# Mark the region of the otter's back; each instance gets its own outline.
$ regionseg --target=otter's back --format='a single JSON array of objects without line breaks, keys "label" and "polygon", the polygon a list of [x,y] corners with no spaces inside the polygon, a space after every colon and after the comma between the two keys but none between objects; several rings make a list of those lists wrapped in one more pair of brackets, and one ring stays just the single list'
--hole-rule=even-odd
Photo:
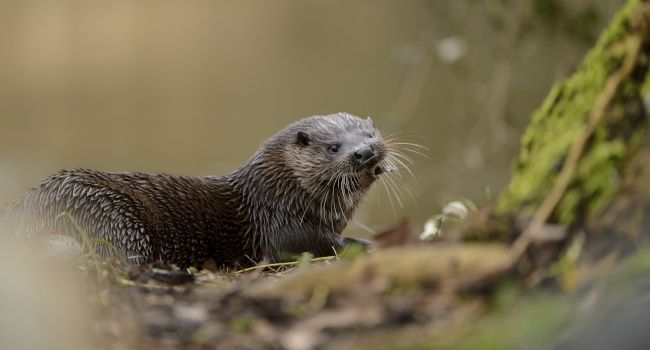
[{"label": "otter's back", "polygon": [[[58,233],[80,238],[80,230],[85,231],[90,237],[107,241],[119,249],[121,254],[134,263],[150,262],[160,259],[183,266],[195,264],[212,257],[220,264],[230,264],[234,258],[232,251],[241,251],[242,241],[240,231],[242,216],[238,213],[239,201],[225,178],[213,177],[187,177],[159,174],[127,173],[107,173],[81,169],[69,171],[62,171],[51,176],[20,199],[10,205],[8,212],[14,221],[18,218],[20,230],[34,233]],[[98,244],[99,250],[105,255],[111,255],[111,249]]]}]

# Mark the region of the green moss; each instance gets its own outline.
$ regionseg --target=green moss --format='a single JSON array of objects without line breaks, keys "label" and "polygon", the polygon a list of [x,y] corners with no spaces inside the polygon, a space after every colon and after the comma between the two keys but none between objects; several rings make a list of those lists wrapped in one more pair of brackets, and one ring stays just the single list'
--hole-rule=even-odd
[{"label": "green moss", "polygon": [[[612,49],[613,45],[621,42],[630,32],[628,20],[642,1],[630,0],[601,35],[596,45],[585,59],[581,67],[567,80],[555,86],[540,108],[533,114],[531,124],[523,136],[520,156],[516,162],[513,178],[510,185],[499,198],[496,213],[504,215],[518,211],[533,212],[544,199],[552,187],[569,149],[586,124],[595,101],[602,91],[609,77],[621,64],[626,52],[622,49]],[[581,213],[591,214],[603,207],[618,190],[620,177],[626,160],[637,147],[643,128],[638,128],[639,116],[625,111],[626,106],[638,101],[643,81],[627,79],[620,87],[613,102],[613,107],[596,131],[580,161],[573,179],[552,219],[567,225],[573,223]]]}]

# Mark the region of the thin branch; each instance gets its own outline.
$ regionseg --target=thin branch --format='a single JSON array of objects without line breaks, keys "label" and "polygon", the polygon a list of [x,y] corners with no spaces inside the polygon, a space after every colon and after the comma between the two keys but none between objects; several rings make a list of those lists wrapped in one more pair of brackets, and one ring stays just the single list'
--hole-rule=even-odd
[{"label": "thin branch", "polygon": [[[303,261],[291,261],[289,262],[262,264],[247,268],[236,271],[235,270],[235,274],[237,274],[255,270],[259,269],[275,267],[299,265]],[[325,257],[321,257],[310,259],[310,262],[337,260],[340,258],[337,256],[327,256]]]}]

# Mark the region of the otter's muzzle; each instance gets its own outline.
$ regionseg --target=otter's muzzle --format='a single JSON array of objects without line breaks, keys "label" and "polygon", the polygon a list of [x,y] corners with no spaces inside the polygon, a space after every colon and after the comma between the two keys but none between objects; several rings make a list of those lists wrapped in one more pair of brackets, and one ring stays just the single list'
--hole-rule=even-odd
[{"label": "otter's muzzle", "polygon": [[354,157],[356,162],[359,167],[370,167],[376,164],[378,160],[377,154],[371,146],[366,146],[359,149],[354,152]]},{"label": "otter's muzzle", "polygon": [[371,146],[365,146],[355,151],[353,155],[357,167],[363,174],[362,180],[363,178],[362,184],[366,186],[370,185],[378,176],[385,172],[385,168],[380,165],[381,157],[379,153]]}]

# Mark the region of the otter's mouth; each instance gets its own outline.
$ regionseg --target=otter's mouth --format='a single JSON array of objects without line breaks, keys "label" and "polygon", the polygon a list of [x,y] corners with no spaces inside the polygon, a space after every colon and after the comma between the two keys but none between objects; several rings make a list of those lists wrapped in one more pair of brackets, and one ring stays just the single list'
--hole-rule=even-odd
[{"label": "otter's mouth", "polygon": [[368,186],[373,183],[377,179],[378,179],[380,175],[384,174],[384,173],[392,171],[390,167],[379,162],[375,164],[362,169],[361,174],[361,184],[364,186]]},{"label": "otter's mouth", "polygon": [[378,163],[363,170],[364,175],[372,178],[376,178],[380,175],[387,171],[386,170],[385,167],[381,164]]}]

